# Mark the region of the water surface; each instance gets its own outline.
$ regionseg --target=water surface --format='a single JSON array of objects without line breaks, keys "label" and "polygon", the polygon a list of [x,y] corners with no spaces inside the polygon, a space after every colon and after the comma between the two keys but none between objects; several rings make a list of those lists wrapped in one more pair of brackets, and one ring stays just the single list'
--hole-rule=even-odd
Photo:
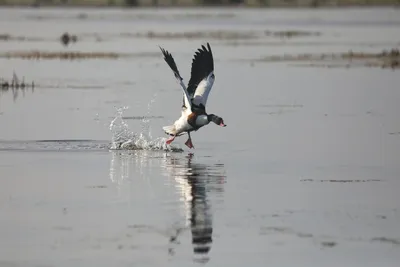
[{"label": "water surface", "polygon": [[[2,266],[192,266],[204,263],[208,266],[339,266],[398,266],[400,245],[399,178],[400,126],[398,122],[400,92],[398,71],[368,67],[336,68],[300,67],[289,62],[255,62],[260,58],[271,55],[344,52],[351,50],[373,52],[399,47],[399,9],[308,10],[176,9],[167,10],[43,9],[2,9],[0,27],[4,33],[18,38],[0,41],[0,52],[21,51],[91,51],[146,54],[127,58],[78,60],[1,58],[1,78],[10,79],[14,70],[19,78],[35,82],[35,88],[0,90],[0,261]],[[195,50],[209,40],[214,53],[216,81],[208,102],[207,111],[222,116],[228,126],[224,128],[212,124],[193,134],[194,151],[185,147],[186,136],[177,138],[172,148],[165,147],[162,126],[171,124],[180,114],[181,92],[159,51],[158,44],[172,53],[186,82],[189,78],[191,59]],[[264,35],[265,30],[317,32],[321,34],[283,39]],[[65,47],[58,40],[64,31],[78,35],[78,42]],[[232,35],[203,36],[210,31],[229,31]],[[173,39],[164,33],[179,33]],[[129,150],[133,143],[140,150]],[[149,39],[148,32],[159,34]]]}]

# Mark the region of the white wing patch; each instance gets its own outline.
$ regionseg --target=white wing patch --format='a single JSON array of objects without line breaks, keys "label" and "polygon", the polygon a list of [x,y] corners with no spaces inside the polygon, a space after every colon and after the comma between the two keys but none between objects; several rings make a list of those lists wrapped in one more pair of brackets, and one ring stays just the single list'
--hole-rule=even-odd
[{"label": "white wing patch", "polygon": [[191,104],[189,100],[189,95],[187,91],[187,89],[185,85],[181,79],[179,78],[177,78],[178,83],[180,84],[183,91],[184,97],[185,106],[190,110],[191,110]]},{"label": "white wing patch", "polygon": [[196,89],[195,93],[193,97],[193,101],[192,102],[196,105],[198,105],[203,104],[205,108],[205,106],[210,92],[215,80],[214,72],[211,72],[208,76],[199,83]]}]

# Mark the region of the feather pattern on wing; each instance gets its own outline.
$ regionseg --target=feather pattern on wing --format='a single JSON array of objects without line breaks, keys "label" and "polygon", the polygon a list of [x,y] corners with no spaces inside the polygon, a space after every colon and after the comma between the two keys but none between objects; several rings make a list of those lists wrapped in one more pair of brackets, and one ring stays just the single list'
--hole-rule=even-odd
[{"label": "feather pattern on wing", "polygon": [[207,48],[203,45],[195,54],[192,63],[191,73],[191,77],[189,81],[187,91],[189,96],[192,100],[194,105],[199,106],[203,109],[205,109],[206,104],[208,96],[213,85],[215,79],[214,70],[214,64],[212,51],[208,42],[207,44]]},{"label": "feather pattern on wing", "polygon": [[180,84],[183,91],[183,105],[185,108],[189,108],[189,111],[191,108],[191,100],[190,102],[191,97],[189,95],[185,85],[183,82],[183,79],[180,74],[176,64],[171,54],[166,50],[160,47],[160,49],[162,52],[164,56],[164,59],[169,66],[173,72],[179,84]]}]

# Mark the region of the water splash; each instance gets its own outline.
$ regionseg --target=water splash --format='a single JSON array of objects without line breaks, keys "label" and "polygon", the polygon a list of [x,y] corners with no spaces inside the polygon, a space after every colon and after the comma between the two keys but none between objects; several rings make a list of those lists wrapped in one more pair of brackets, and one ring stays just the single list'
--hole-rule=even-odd
[{"label": "water splash", "polygon": [[141,131],[144,135],[145,134],[147,133],[147,137],[148,139],[152,139],[151,131],[150,118],[152,105],[154,104],[157,96],[156,92],[153,97],[147,106],[147,110],[146,114],[141,121]]},{"label": "water splash", "polygon": [[167,140],[163,137],[153,138],[151,134],[151,122],[150,118],[151,106],[155,101],[155,98],[153,98],[148,105],[148,109],[146,114],[141,121],[141,131],[137,133],[130,130],[128,125],[123,118],[123,114],[125,110],[129,109],[129,107],[116,108],[117,113],[115,117],[111,122],[109,128],[112,133],[112,143],[110,149],[117,150],[153,150],[160,151],[160,150],[176,152],[183,152],[183,149],[173,146],[168,145],[164,142]]}]

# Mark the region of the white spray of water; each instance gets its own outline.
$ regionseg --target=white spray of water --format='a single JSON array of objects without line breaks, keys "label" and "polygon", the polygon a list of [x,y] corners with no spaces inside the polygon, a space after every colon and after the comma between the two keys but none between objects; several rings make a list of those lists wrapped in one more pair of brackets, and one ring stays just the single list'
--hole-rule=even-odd
[{"label": "white spray of water", "polygon": [[111,149],[118,150],[160,150],[178,152],[184,151],[180,148],[168,145],[165,144],[166,138],[163,137],[153,138],[151,134],[151,124],[150,115],[152,105],[155,101],[156,94],[149,103],[147,108],[147,112],[141,121],[141,128],[140,132],[133,132],[130,130],[128,125],[123,118],[123,114],[125,110],[129,109],[129,107],[116,108],[117,113],[115,117],[111,122],[109,128],[112,133],[112,140]]}]

